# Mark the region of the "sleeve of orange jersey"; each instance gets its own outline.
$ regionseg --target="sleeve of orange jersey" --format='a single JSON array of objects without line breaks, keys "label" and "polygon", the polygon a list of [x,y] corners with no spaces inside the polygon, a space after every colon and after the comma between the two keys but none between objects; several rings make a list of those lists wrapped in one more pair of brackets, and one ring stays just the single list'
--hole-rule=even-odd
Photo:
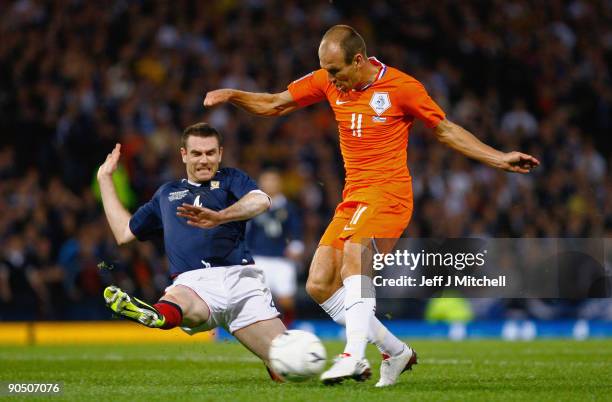
[{"label": "sleeve of orange jersey", "polygon": [[415,117],[423,121],[429,129],[435,127],[445,118],[445,114],[441,108],[433,101],[422,84],[415,79],[408,79],[403,81],[398,90],[400,106],[405,113]]},{"label": "sleeve of orange jersey", "polygon": [[322,101],[326,99],[325,88],[327,84],[327,74],[324,70],[320,69],[304,76],[296,80],[289,84],[288,89],[292,96],[294,101],[301,107],[303,107]]}]

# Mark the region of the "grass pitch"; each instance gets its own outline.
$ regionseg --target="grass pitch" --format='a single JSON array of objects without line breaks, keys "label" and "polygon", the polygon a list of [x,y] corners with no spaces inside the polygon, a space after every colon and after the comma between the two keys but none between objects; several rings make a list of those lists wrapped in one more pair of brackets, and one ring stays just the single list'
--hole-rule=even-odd
[{"label": "grass pitch", "polygon": [[[373,378],[365,383],[350,381],[331,387],[324,386],[315,380],[296,384],[276,384],[270,381],[262,364],[239,344],[226,342],[192,345],[167,344],[147,346],[62,346],[0,347],[0,382],[63,382],[63,396],[53,396],[51,400],[121,401],[157,400],[256,401],[457,401],[541,401],[612,400],[612,340],[577,341],[502,342],[486,340],[457,342],[416,340],[410,343],[419,352],[419,363],[412,372],[404,373],[396,386],[384,389],[375,389],[380,359],[372,346],[368,346],[368,357],[373,366]],[[326,343],[329,357],[342,351],[342,343]],[[22,395],[19,399],[33,399]]]}]

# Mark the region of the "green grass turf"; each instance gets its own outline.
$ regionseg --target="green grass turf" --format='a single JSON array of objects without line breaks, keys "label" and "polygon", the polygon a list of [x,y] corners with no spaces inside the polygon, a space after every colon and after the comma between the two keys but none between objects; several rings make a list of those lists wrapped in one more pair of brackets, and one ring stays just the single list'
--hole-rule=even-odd
[{"label": "green grass turf", "polygon": [[[396,387],[375,389],[380,359],[372,345],[368,349],[368,356],[373,365],[374,377],[363,384],[350,381],[331,387],[322,386],[316,380],[295,384],[275,384],[270,381],[261,363],[237,343],[223,342],[197,345],[109,346],[62,346],[0,347],[0,382],[64,382],[63,396],[49,400],[124,401],[144,400],[277,401],[442,401],[541,401],[612,400],[612,340],[507,342],[487,340],[458,342],[414,340],[412,344],[419,353],[419,363],[412,372],[404,373]],[[342,343],[326,343],[329,355],[341,352]]]}]

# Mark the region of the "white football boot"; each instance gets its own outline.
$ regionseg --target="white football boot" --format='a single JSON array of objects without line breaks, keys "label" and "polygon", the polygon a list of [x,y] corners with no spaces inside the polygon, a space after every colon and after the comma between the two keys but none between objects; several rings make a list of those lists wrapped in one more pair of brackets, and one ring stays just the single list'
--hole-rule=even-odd
[{"label": "white football boot", "polygon": [[380,369],[380,380],[376,383],[375,387],[387,387],[395,384],[401,373],[408,370],[411,370],[413,365],[417,364],[417,355],[415,351],[406,345],[405,344],[403,350],[398,356],[391,356],[384,354]]},{"label": "white football boot", "polygon": [[365,358],[360,360],[346,353],[337,356],[332,367],[323,373],[320,378],[325,385],[332,385],[340,383],[345,379],[351,378],[357,381],[365,381],[371,377],[371,371],[369,362]]}]

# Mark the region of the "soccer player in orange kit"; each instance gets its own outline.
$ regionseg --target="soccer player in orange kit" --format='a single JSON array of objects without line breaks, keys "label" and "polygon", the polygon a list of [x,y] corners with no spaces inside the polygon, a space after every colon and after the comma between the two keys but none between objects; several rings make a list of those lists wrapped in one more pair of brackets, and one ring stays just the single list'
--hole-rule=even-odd
[{"label": "soccer player in orange kit", "polygon": [[534,157],[518,152],[503,153],[481,142],[471,133],[446,119],[444,112],[430,97],[421,83],[414,78],[367,55],[363,38],[351,26],[337,25],[328,30],[323,37],[318,52],[321,68],[295,81],[282,93],[253,93],[230,89],[220,89],[207,93],[204,102],[205,108],[228,102],[253,114],[265,116],[280,116],[317,102],[328,100],[338,122],[341,150],[347,172],[343,196],[312,260],[306,287],[308,293],[337,322],[346,326],[347,343],[344,352],[320,378],[325,384],[334,384],[350,378],[362,381],[370,377],[370,365],[364,357],[367,341],[374,343],[383,354],[380,379],[375,386],[382,387],[395,384],[400,374],[417,362],[416,353],[387,330],[375,315],[375,297],[363,297],[374,292],[372,281],[361,269],[362,253],[380,252],[381,245],[376,243],[376,238],[398,238],[409,223],[413,207],[410,174],[407,165],[408,133],[415,119],[420,119],[433,130],[439,141],[469,157],[493,167],[511,172],[527,173],[540,163]]}]

